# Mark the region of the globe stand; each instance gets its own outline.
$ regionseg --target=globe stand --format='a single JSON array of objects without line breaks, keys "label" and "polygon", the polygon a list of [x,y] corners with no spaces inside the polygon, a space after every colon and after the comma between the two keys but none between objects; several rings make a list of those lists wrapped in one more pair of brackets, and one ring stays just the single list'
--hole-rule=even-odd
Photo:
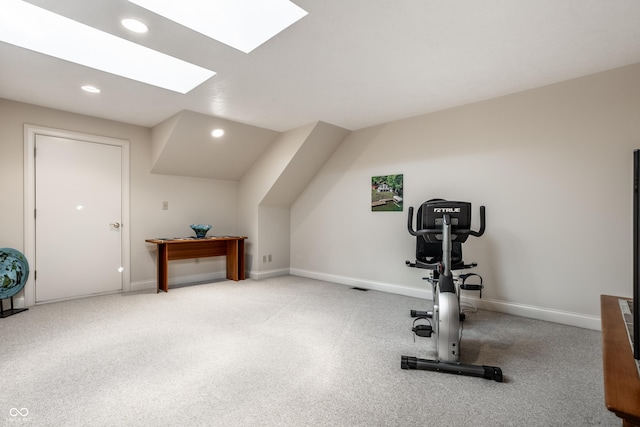
[{"label": "globe stand", "polygon": [[14,308],[13,297],[13,296],[10,297],[11,303],[11,308],[8,310],[4,310],[3,305],[4,307],[4,300],[0,300],[0,318],[5,318],[21,312],[26,311],[29,309],[27,308]]}]

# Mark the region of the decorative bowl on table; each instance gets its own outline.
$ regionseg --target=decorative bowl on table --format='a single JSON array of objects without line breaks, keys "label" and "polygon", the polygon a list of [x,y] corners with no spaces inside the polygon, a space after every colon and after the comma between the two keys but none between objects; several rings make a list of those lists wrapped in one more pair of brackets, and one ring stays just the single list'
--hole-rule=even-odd
[{"label": "decorative bowl on table", "polygon": [[189,226],[194,230],[195,234],[196,232],[196,237],[199,238],[205,238],[207,233],[211,228],[211,225],[199,224],[193,224]]}]

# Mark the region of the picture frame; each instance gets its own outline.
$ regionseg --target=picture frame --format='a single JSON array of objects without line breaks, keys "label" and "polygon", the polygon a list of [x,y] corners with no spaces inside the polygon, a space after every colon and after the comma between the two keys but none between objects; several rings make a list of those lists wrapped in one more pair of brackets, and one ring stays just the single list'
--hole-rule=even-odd
[{"label": "picture frame", "polygon": [[371,208],[372,212],[376,212],[403,211],[403,174],[396,174],[394,175],[389,175],[373,176],[371,180]]}]

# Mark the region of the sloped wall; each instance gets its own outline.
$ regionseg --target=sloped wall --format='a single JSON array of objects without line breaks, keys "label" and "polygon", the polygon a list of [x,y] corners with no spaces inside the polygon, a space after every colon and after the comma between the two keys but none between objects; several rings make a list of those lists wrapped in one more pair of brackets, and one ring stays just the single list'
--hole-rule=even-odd
[{"label": "sloped wall", "polygon": [[246,243],[247,261],[252,277],[257,279],[275,275],[289,274],[289,210],[290,206],[350,131],[325,123],[317,122],[281,134],[240,182],[239,197],[239,216],[241,233],[249,237]]},{"label": "sloped wall", "polygon": [[[631,295],[631,202],[632,150],[640,147],[640,64],[635,65],[454,109],[393,122],[351,133],[291,208],[291,273],[410,295],[430,296],[422,271],[405,267],[404,261],[414,257],[415,239],[406,232],[407,206],[418,206],[425,200],[436,197],[473,202],[476,229],[479,205],[487,206],[487,232],[482,238],[470,238],[464,248],[466,260],[480,263],[476,271],[484,276],[486,289],[479,304],[497,310],[599,329],[599,294]],[[370,212],[370,182],[372,176],[404,173],[404,212]]]},{"label": "sloped wall", "polygon": [[[152,128],[153,149],[152,154],[152,172],[158,174],[238,181],[257,160],[279,134],[275,131],[220,118],[187,110],[184,110]],[[221,127],[226,133],[220,138],[213,138],[210,131]]]}]

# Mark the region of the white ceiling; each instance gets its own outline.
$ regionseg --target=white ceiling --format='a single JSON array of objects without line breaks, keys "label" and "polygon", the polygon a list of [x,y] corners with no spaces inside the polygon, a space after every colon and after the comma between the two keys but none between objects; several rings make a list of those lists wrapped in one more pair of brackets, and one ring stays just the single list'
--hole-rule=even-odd
[{"label": "white ceiling", "polygon": [[[308,15],[247,55],[176,24],[124,0],[30,0],[28,2],[217,72],[216,76],[184,95],[100,72],[0,42],[0,97],[150,127],[186,110],[277,131],[285,131],[319,120],[351,130],[452,107],[640,62],[640,0],[447,0],[294,0]],[[118,22],[125,17],[138,17],[150,25],[150,33],[142,36],[127,33]],[[88,83],[101,87],[101,95],[82,93],[80,86]]]}]

